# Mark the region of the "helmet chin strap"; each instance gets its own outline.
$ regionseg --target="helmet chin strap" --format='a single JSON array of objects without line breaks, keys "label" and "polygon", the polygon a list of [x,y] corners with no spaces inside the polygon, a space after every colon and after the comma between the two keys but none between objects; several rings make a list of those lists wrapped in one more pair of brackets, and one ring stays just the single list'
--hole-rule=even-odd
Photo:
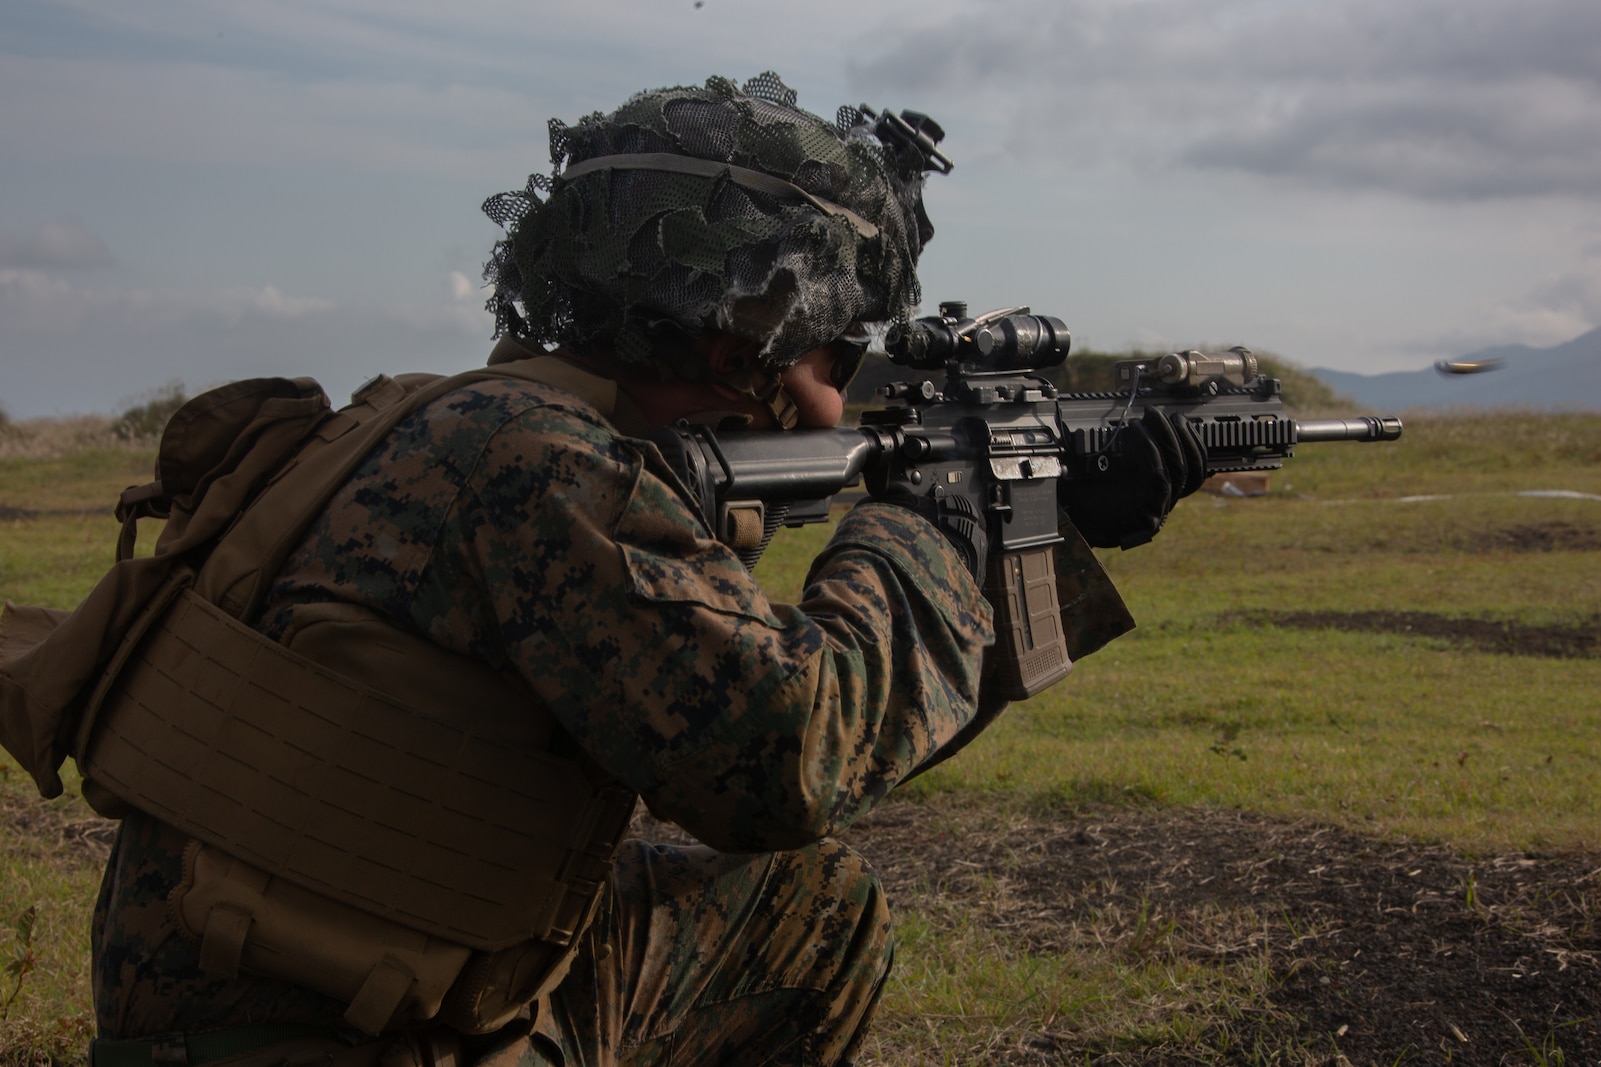
[{"label": "helmet chin strap", "polygon": [[797,425],[799,418],[799,408],[783,385],[781,377],[777,374],[772,374],[767,385],[759,391],[754,387],[750,387],[749,394],[765,406],[779,427],[784,430],[791,430]]},{"label": "helmet chin strap", "polygon": [[[712,371],[709,379],[732,389],[741,395],[755,401],[769,413],[777,427],[783,430],[793,430],[799,421],[799,408],[783,385],[781,372],[759,368],[723,373]],[[737,413],[723,411],[706,413],[693,421],[725,426],[739,417]],[[746,414],[745,421],[749,422],[751,417]]]}]

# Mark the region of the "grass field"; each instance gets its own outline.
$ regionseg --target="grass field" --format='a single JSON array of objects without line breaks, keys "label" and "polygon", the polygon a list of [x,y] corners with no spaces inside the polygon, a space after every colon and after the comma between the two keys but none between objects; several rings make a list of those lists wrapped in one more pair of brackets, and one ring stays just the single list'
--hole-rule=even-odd
[{"label": "grass field", "polygon": [[[1498,1020],[1471,1048],[1424,1049],[1387,1035],[1367,1045],[1316,1034],[1264,1005],[1285,988],[1280,947],[1297,943],[1294,924],[1270,902],[1209,913],[1203,899],[1153,918],[1137,884],[1053,912],[1084,920],[1073,944],[1041,953],[1038,932],[1014,938],[985,914],[1038,907],[1073,877],[1060,866],[1027,876],[1028,854],[1062,827],[1133,809],[1163,833],[1192,811],[1265,815],[1276,825],[1316,824],[1374,839],[1440,845],[1485,867],[1510,854],[1594,857],[1601,843],[1601,418],[1514,415],[1413,418],[1397,444],[1307,446],[1275,477],[1270,494],[1248,499],[1198,495],[1183,502],[1151,546],[1102,554],[1140,628],[1077,666],[1066,682],[1015,708],[970,749],[905,791],[969,843],[957,862],[981,863],[986,878],[949,880],[951,868],[900,855],[902,896],[917,902],[902,924],[906,949],[879,1023],[897,1042],[878,1051],[886,1062],[1084,1062],[1096,1055],[1126,1056],[1105,1062],[1337,1062],[1343,1046],[1359,1062],[1559,1062],[1573,1032]],[[793,590],[820,535],[809,531],[763,561],[757,572],[775,590]],[[1236,940],[1252,948],[1222,963],[1209,951],[1129,951],[1179,916],[1164,936],[1193,944]],[[1596,949],[1587,895],[1570,927]],[[1018,852],[997,855],[972,837],[1007,838]],[[1473,867],[1454,890],[1466,908]],[[871,827],[859,847],[878,862]],[[1005,833],[1005,819],[1031,827],[1020,836]],[[990,811],[1002,828],[967,813]]]},{"label": "grass field", "polygon": [[[1353,1006],[1359,984],[1318,953],[1343,927],[1306,925],[1270,884],[1237,900],[1221,889],[1245,884],[1243,871],[1143,880],[1104,861],[1112,841],[1194,873],[1238,845],[1261,849],[1260,871],[1305,856],[1305,870],[1343,869],[1437,884],[1442,921],[1471,922],[1481,941],[1539,922],[1562,925],[1563,973],[1579,974],[1601,950],[1590,922],[1601,900],[1579,874],[1601,864],[1601,464],[1601,417],[1503,414],[1411,419],[1398,444],[1305,446],[1260,498],[1196,496],[1183,502],[1153,545],[1103,556],[1140,628],[1077,666],[1067,681],[1011,711],[967,752],[911,785],[852,838],[884,873],[899,914],[900,956],[869,1054],[873,1063],[1149,1063],[1586,1062],[1594,1018],[1496,1011],[1492,1025],[1429,1015],[1444,1037],[1439,1048],[1323,1020],[1344,980]],[[102,831],[76,798],[41,803],[9,764],[0,777],[0,821],[9,837],[0,892],[0,960],[19,964],[0,979],[0,1062],[73,1062],[89,1029],[85,937]],[[0,453],[0,597],[71,607],[110,562],[117,531],[108,506],[122,486],[147,478],[149,450],[106,446],[41,457]],[[774,597],[791,598],[825,529],[783,534],[756,571]],[[1550,896],[1523,876],[1493,900],[1486,889],[1528,856],[1527,868],[1554,872]]]}]

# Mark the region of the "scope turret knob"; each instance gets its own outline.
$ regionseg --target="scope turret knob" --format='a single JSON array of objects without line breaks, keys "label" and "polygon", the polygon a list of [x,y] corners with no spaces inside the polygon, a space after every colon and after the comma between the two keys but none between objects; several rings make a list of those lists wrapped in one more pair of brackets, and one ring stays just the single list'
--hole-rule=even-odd
[{"label": "scope turret knob", "polygon": [[942,301],[939,305],[939,313],[942,318],[956,320],[966,319],[968,312],[968,306],[967,301]]}]

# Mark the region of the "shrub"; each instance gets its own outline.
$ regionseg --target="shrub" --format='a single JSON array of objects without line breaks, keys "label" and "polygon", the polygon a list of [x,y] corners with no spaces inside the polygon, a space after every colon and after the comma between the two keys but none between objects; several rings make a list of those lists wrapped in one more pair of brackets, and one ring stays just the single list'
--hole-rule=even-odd
[{"label": "shrub", "polygon": [[170,418],[188,400],[182,382],[173,381],[149,394],[143,402],[127,409],[118,416],[118,432],[129,439],[152,438],[160,435]]}]

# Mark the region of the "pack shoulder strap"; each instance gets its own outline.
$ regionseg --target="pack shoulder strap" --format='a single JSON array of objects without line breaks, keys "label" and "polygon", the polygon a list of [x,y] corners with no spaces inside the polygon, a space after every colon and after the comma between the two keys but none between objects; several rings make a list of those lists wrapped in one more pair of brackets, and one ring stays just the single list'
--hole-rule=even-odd
[{"label": "pack shoulder strap", "polygon": [[591,374],[555,356],[538,356],[443,377],[424,375],[380,376],[354,394],[351,405],[332,415],[274,477],[218,543],[196,579],[195,592],[237,618],[249,618],[262,603],[272,580],[311,524],[363,460],[406,417],[440,397],[471,384],[509,378],[551,385],[576,394],[609,416],[616,399],[616,383]]}]

